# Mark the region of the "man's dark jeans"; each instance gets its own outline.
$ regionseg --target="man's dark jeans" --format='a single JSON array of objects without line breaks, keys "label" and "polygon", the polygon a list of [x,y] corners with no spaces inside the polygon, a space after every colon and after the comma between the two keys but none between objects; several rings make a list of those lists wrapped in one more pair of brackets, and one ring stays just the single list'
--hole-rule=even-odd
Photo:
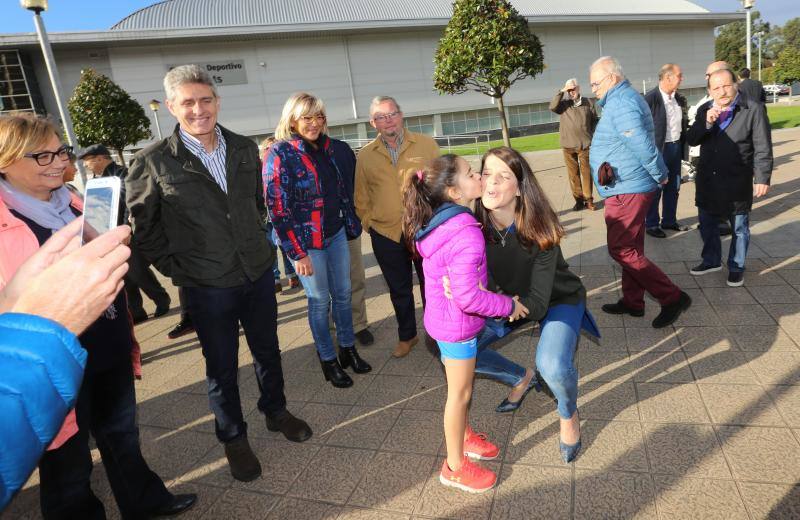
[{"label": "man's dark jeans", "polygon": [[681,180],[681,163],[683,146],[681,142],[665,143],[662,153],[665,164],[668,169],[668,180],[667,184],[659,187],[655,194],[647,213],[645,225],[648,229],[659,227],[659,202],[663,201],[660,226],[674,226],[677,222],[676,216]]},{"label": "man's dark jeans", "polygon": [[76,404],[76,415],[79,431],[58,449],[45,452],[40,462],[40,500],[44,519],[106,519],[103,505],[90,489],[90,478],[93,466],[89,443],[89,432],[95,438],[115,500],[124,519],[140,519],[172,500],[172,496],[158,476],[148,466],[141,453],[139,431],[136,422],[136,404],[132,365],[128,359],[110,369],[96,373],[86,372]]},{"label": "man's dark jeans", "polygon": [[417,336],[415,309],[413,289],[412,262],[418,276],[423,305],[425,305],[424,280],[421,258],[412,260],[412,255],[402,240],[398,243],[370,229],[370,235],[374,254],[390,291],[390,297],[398,324],[398,335],[400,341],[407,341]]},{"label": "man's dark jeans", "polygon": [[230,288],[183,287],[187,306],[196,330],[206,362],[206,371],[210,406],[215,416],[215,428],[218,439],[224,443],[246,434],[247,426],[243,418],[238,383],[239,324],[241,324],[254,361],[256,378],[261,394],[257,408],[268,416],[285,410],[284,383],[277,332],[277,305],[271,272],[267,272],[254,282],[246,281],[244,285]]}]

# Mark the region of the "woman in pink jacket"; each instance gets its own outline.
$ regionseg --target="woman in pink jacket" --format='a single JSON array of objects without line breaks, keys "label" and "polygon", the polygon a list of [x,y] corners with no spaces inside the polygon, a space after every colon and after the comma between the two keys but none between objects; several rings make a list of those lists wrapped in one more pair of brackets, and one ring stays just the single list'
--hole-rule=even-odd
[{"label": "woman in pink jacket", "polygon": [[[477,335],[483,327],[486,317],[508,317],[511,321],[526,316],[527,309],[509,296],[484,292],[487,284],[487,270],[484,239],[480,227],[469,208],[481,194],[480,175],[474,172],[465,160],[454,155],[445,155],[435,160],[427,169],[409,178],[404,190],[404,236],[412,238],[411,249],[416,248],[423,259],[426,302],[424,321],[426,330],[438,343],[448,382],[448,395],[444,413],[444,426],[447,455],[440,474],[442,484],[471,492],[481,492],[490,489],[496,481],[495,473],[471,462],[468,458],[493,459],[498,455],[498,448],[468,426],[467,409],[471,396],[477,349]],[[452,299],[445,297],[442,281],[444,276],[449,276]]]}]

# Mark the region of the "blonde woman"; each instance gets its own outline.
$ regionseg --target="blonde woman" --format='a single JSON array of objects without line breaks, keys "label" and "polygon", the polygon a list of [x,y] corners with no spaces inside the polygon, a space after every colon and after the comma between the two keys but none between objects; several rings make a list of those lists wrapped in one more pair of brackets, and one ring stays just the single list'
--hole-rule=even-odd
[{"label": "blonde woman", "polygon": [[[346,143],[328,137],[325,107],[321,100],[308,93],[299,93],[290,97],[285,104],[275,134],[278,141],[271,146],[264,162],[263,176],[270,217],[283,249],[293,262],[308,299],[309,309],[309,322],[324,376],[333,386],[341,388],[352,386],[353,381],[343,369],[351,366],[356,373],[368,373],[372,368],[356,352],[351,304],[350,261],[348,239],[358,237],[362,226],[356,215],[352,198],[356,156]],[[331,306],[339,347],[338,358],[328,326],[328,316]]]}]

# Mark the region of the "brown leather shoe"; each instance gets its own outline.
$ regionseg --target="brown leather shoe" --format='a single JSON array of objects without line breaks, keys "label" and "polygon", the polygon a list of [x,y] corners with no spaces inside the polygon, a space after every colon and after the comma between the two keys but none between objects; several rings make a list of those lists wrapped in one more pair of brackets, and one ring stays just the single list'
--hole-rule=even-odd
[{"label": "brown leather shoe", "polygon": [[392,356],[396,358],[400,358],[408,355],[411,350],[418,342],[418,336],[406,341],[399,341],[397,345],[392,354]]},{"label": "brown leather shoe", "polygon": [[585,206],[585,207],[591,211],[595,211],[596,209],[596,208],[591,199],[590,199],[586,201]]}]

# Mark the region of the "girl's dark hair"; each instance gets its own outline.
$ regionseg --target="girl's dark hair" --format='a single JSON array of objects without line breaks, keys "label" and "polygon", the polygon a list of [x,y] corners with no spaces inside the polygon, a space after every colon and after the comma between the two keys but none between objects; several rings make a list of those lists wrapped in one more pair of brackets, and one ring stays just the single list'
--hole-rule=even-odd
[{"label": "girl's dark hair", "polygon": [[[508,147],[499,147],[488,150],[481,159],[481,173],[487,157],[494,156],[504,162],[515,175],[520,193],[516,203],[515,214],[516,233],[519,241],[523,246],[529,248],[535,243],[540,250],[546,250],[558,245],[565,232],[558,218],[549,201],[535,177],[528,163],[518,151]],[[476,218],[481,222],[486,240],[493,243],[497,241],[498,237],[492,230],[493,224],[490,219],[489,212],[482,204],[476,204]]]},{"label": "girl's dark hair", "polygon": [[456,186],[457,168],[457,156],[453,154],[445,154],[431,161],[423,170],[413,173],[405,179],[403,187],[403,202],[405,210],[403,214],[402,225],[403,233],[410,251],[415,252],[414,237],[421,228],[428,223],[436,209],[444,203],[451,202],[446,189]]}]

